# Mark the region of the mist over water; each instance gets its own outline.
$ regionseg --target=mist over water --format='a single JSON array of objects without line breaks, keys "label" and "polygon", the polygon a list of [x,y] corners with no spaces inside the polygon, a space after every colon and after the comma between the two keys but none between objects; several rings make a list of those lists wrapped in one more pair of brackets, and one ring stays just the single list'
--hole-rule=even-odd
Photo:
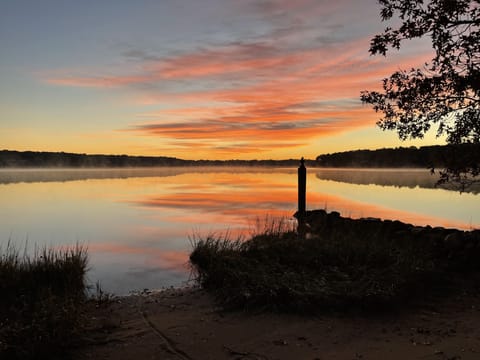
[{"label": "mist over water", "polygon": [[[191,249],[189,236],[214,232],[248,233],[257,219],[272,216],[291,217],[296,210],[297,194],[297,169],[249,168],[215,168],[98,169],[0,170],[0,245],[11,241],[23,250],[26,240],[32,250],[34,245],[66,246],[78,243],[87,245],[91,256],[89,278],[92,283],[99,280],[105,290],[124,295],[131,290],[153,289],[173,285],[182,285],[189,277],[188,256]],[[426,170],[388,170],[308,169],[307,188],[307,209],[323,209],[339,211],[344,216],[389,218],[420,225],[455,227],[465,229],[480,228],[480,199],[476,192],[466,193],[434,188],[435,181]]]}]

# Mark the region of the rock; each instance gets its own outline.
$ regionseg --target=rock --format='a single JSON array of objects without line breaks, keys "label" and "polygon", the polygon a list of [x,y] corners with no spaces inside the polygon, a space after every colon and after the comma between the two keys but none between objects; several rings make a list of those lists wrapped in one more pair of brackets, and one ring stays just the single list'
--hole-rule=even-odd
[{"label": "rock", "polygon": [[411,233],[414,235],[419,235],[425,232],[426,230],[426,228],[420,226],[416,226],[411,229]]},{"label": "rock", "polygon": [[444,238],[445,236],[441,233],[439,233],[431,231],[432,232],[427,233],[425,239],[425,240],[431,242],[429,243],[433,245],[436,247],[437,247],[441,248],[444,244]]},{"label": "rock", "polygon": [[395,239],[407,239],[411,238],[411,234],[410,231],[404,230],[399,230],[392,234]]},{"label": "rock", "polygon": [[359,219],[365,221],[381,222],[381,219],[379,218],[371,217],[368,217],[364,218]]},{"label": "rock", "polygon": [[459,231],[455,231],[445,236],[444,241],[444,245],[446,249],[451,250],[459,250],[462,248],[464,240],[463,238],[463,234]]},{"label": "rock", "polygon": [[469,232],[469,235],[472,240],[472,241],[476,246],[480,246],[480,230],[474,230]]}]

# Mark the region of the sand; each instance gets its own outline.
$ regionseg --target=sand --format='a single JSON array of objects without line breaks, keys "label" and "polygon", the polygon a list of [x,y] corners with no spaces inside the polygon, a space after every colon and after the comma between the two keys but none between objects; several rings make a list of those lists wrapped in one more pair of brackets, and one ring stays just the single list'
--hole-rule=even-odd
[{"label": "sand", "polygon": [[433,304],[424,304],[409,310],[384,312],[376,315],[329,314],[313,316],[300,316],[266,313],[227,312],[218,307],[212,297],[203,290],[192,288],[166,290],[154,293],[115,298],[108,306],[93,307],[89,312],[90,326],[88,344],[76,350],[74,359],[280,359],[434,359],[467,359],[480,359],[480,297],[471,295],[461,295]]}]

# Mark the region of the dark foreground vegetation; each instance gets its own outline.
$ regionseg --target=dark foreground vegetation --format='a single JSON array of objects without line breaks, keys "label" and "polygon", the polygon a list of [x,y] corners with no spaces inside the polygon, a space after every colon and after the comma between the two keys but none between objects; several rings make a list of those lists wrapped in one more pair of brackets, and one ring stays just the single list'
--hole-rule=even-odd
[{"label": "dark foreground vegetation", "polygon": [[9,244],[4,248],[0,248],[0,359],[49,359],[64,358],[67,350],[76,342],[81,331],[82,306],[85,300],[86,292],[85,275],[87,268],[87,252],[81,247],[62,250],[44,249],[37,251],[34,256],[20,255],[19,251]]},{"label": "dark foreground vegetation", "polygon": [[466,280],[480,271],[480,231],[465,232],[440,228],[416,227],[396,221],[382,221],[374,219],[354,220],[340,217],[338,213],[328,214],[324,211],[308,212],[306,219],[305,236],[300,236],[297,231],[276,226],[245,241],[237,241],[211,236],[194,241],[194,247],[190,260],[202,286],[215,294],[225,305],[238,308],[301,312],[322,312],[332,310],[359,309],[364,310],[401,305],[436,294],[446,295],[454,291],[458,279]]}]

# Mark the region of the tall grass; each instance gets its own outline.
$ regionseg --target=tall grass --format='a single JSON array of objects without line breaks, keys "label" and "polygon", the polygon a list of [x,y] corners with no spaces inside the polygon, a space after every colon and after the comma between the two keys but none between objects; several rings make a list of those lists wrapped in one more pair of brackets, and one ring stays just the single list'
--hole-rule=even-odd
[{"label": "tall grass", "polygon": [[26,250],[22,253],[9,242],[5,247],[0,247],[0,321],[2,325],[0,329],[0,358],[17,358],[21,359],[44,358],[54,358],[62,355],[67,348],[75,341],[75,337],[79,330],[80,318],[80,304],[85,300],[86,292],[85,276],[88,264],[88,258],[86,248],[78,245],[72,248],[58,249],[47,248],[35,249],[34,255],[28,255]]},{"label": "tall grass", "polygon": [[423,288],[425,283],[432,284],[439,270],[427,245],[421,242],[397,241],[375,231],[359,233],[355,227],[344,227],[335,231],[317,233],[308,238],[299,235],[291,228],[273,222],[264,232],[255,235],[247,241],[229,240],[225,238],[208,237],[204,238],[198,237],[193,245],[190,261],[196,273],[198,282],[205,288],[215,293],[225,305],[246,308],[266,308],[274,310],[303,312],[322,311],[333,308],[358,307],[369,307],[399,303],[409,295],[411,291]]}]

